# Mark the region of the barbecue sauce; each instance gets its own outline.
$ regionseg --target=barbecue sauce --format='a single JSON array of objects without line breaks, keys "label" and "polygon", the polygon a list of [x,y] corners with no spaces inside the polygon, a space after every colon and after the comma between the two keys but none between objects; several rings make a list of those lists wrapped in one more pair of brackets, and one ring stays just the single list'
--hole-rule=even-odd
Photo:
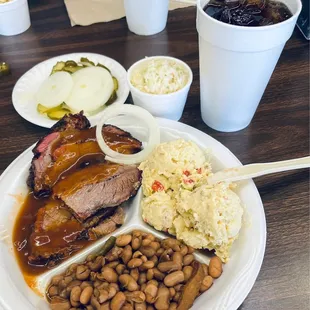
[{"label": "barbecue sauce", "polygon": [[63,176],[61,180],[54,186],[53,190],[54,194],[60,197],[64,198],[71,195],[86,185],[98,183],[102,180],[106,179],[113,174],[119,169],[119,166],[120,165],[106,162],[95,165],[89,165],[83,169],[77,170],[73,173],[68,174],[67,176]]},{"label": "barbecue sauce", "polygon": [[23,274],[30,275],[36,275],[41,273],[46,270],[45,266],[32,266],[28,264],[28,255],[30,255],[30,245],[28,241],[33,229],[36,218],[36,215],[39,208],[43,207],[47,200],[48,199],[36,199],[30,192],[26,198],[20,210],[15,222],[13,233],[13,239],[14,249],[18,262]]},{"label": "barbecue sauce", "polygon": [[54,266],[54,264],[48,263],[30,263],[27,256],[31,255],[32,247],[31,243],[36,237],[36,244],[39,245],[42,251],[54,250],[56,246],[60,247],[70,245],[71,251],[68,256],[63,258],[64,260],[72,254],[77,252],[93,242],[94,238],[91,240],[76,240],[71,242],[70,238],[74,237],[75,234],[80,232],[83,228],[81,224],[78,221],[74,220],[69,221],[60,226],[55,230],[52,229],[43,233],[33,233],[38,211],[52,200],[52,198],[44,198],[39,199],[35,198],[33,194],[29,192],[21,208],[16,220],[13,232],[13,237],[14,251],[19,265],[26,280],[27,281],[32,276],[36,276],[48,270]]}]

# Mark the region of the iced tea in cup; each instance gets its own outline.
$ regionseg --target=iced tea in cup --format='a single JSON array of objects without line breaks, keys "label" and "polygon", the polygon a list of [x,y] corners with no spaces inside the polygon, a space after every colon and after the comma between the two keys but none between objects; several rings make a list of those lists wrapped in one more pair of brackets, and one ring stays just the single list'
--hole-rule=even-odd
[{"label": "iced tea in cup", "polygon": [[[238,131],[248,126],[253,117],[277,62],[286,42],[291,36],[302,6],[300,0],[281,0],[287,7],[291,13],[289,18],[281,22],[273,24],[267,21],[262,21],[263,26],[243,26],[237,25],[238,17],[239,12],[228,11],[219,11],[212,17],[203,10],[210,0],[197,0],[197,29],[199,36],[200,86],[201,111],[202,119],[207,125],[216,130],[226,132]],[[240,4],[248,5],[245,1],[253,3],[258,0],[243,0]],[[226,0],[231,5],[234,1]],[[224,2],[224,0],[218,0],[217,2]]]}]

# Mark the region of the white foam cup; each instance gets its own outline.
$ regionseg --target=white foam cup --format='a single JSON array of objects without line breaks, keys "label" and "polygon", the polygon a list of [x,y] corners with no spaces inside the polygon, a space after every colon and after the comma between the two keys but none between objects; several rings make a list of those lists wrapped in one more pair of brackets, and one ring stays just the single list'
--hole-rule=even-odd
[{"label": "white foam cup", "polygon": [[12,0],[5,3],[0,3],[0,35],[10,36],[19,34],[27,30],[30,26],[30,20],[29,9],[27,0]]},{"label": "white foam cup", "polygon": [[196,24],[199,37],[200,85],[201,114],[204,122],[213,129],[225,132],[231,132],[240,130],[248,126],[253,117],[286,42],[291,36],[302,7],[300,0],[282,0],[294,15],[285,21],[274,25],[251,27],[231,25],[219,21],[206,14],[203,9],[210,0],[197,0],[197,19]]},{"label": "white foam cup", "polygon": [[138,35],[152,35],[161,32],[166,27],[168,12],[169,4],[169,0],[124,0],[124,5],[126,14],[126,18],[129,30],[134,33]]}]

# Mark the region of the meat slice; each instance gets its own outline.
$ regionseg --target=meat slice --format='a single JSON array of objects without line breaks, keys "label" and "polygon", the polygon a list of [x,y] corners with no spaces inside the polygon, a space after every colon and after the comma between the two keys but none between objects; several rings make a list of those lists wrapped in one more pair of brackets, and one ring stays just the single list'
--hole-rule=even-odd
[{"label": "meat slice", "polygon": [[89,128],[90,124],[87,118],[83,115],[83,111],[81,113],[73,115],[65,116],[51,128],[51,133],[39,140],[34,149],[33,148],[34,157],[31,164],[29,176],[27,182],[28,186],[33,190],[36,197],[41,197],[50,195],[50,187],[44,181],[44,175],[46,170],[51,164],[53,159],[52,156],[53,148],[55,148],[58,143],[60,143],[62,137],[61,132],[73,130],[81,130]]},{"label": "meat slice", "polygon": [[46,205],[38,210],[36,221],[34,225],[34,229],[29,239],[31,253],[28,257],[28,261],[33,264],[44,263],[51,259],[59,259],[65,257],[82,248],[82,244],[74,242],[78,239],[85,229],[81,223],[75,219],[71,212],[66,209],[62,201],[50,200]]},{"label": "meat slice", "polygon": [[133,138],[131,134],[115,126],[111,125],[104,125],[103,130],[103,136],[105,140],[105,141],[109,146],[112,149],[117,152],[124,154],[133,154],[138,152],[141,151],[142,145],[142,143],[138,140],[134,138]]},{"label": "meat slice", "polygon": [[46,206],[39,209],[37,214],[36,221],[34,227],[34,231],[38,233],[39,232],[46,232],[56,230],[63,224],[67,222],[72,218],[72,214],[69,210],[65,208],[63,201],[51,200],[45,205]]},{"label": "meat slice", "polygon": [[90,123],[88,119],[83,115],[83,111],[79,112],[81,113],[75,114],[67,114],[54,125],[51,128],[51,132],[60,132],[67,131],[72,129],[76,129],[80,130],[90,128]]},{"label": "meat slice", "polygon": [[111,208],[107,208],[99,210],[96,214],[88,219],[84,222],[83,221],[83,226],[86,228],[90,228],[95,226],[99,224],[102,220],[107,218],[113,214],[116,211],[117,207],[109,207]]},{"label": "meat slice", "polygon": [[40,179],[44,185],[49,188],[53,187],[62,176],[63,174],[68,173],[75,167],[78,168],[83,166],[84,164],[97,161],[104,161],[104,155],[99,147],[98,143],[94,141],[88,141],[83,143],[65,144],[56,149],[53,153],[53,164],[48,166],[45,171],[44,176]]},{"label": "meat slice", "polygon": [[37,197],[41,197],[46,196],[50,193],[50,187],[46,186],[44,182],[42,182],[43,177],[46,170],[52,161],[51,151],[53,147],[59,139],[60,134],[56,132],[50,134],[39,141],[37,145],[33,150],[34,155],[29,172],[29,176],[27,181],[27,185],[33,190]]},{"label": "meat slice", "polygon": [[[66,116],[52,127],[51,133],[41,139],[33,150],[34,156],[31,165],[29,177],[27,182],[28,186],[32,189],[36,197],[48,197],[51,193],[51,188],[67,170],[73,168],[77,165],[83,164],[82,160],[84,155],[101,154],[104,156],[96,140],[96,127],[89,128],[90,124],[82,112],[79,114]],[[105,125],[103,128],[103,135],[108,145],[114,150],[120,153],[127,154],[132,154],[140,151],[142,146],[141,142],[133,138],[129,133],[111,125]]]},{"label": "meat slice", "polygon": [[136,166],[126,166],[107,162],[98,165],[90,166],[69,175],[64,179],[58,182],[53,188],[53,192],[56,197],[64,201],[66,205],[70,208],[78,219],[82,222],[96,213],[99,209],[110,207],[117,206],[126,201],[131,197],[135,195],[141,184],[141,173]]},{"label": "meat slice", "polygon": [[97,238],[104,236],[111,233],[116,230],[116,228],[124,223],[125,214],[123,209],[120,207],[118,207],[114,214],[112,216],[105,220],[97,226],[91,229],[91,231],[95,234]]},{"label": "meat slice", "polygon": [[67,257],[73,253],[81,249],[91,240],[96,240],[97,236],[91,228],[99,223],[113,223],[113,227],[110,228],[108,233],[112,232],[123,223],[124,213],[120,207],[108,208],[102,210],[83,224],[76,220],[70,211],[67,209],[62,201],[50,199],[45,206],[39,209],[37,215],[33,231],[29,239],[30,249],[31,253],[28,257],[28,261],[32,264],[56,264],[59,260]]}]

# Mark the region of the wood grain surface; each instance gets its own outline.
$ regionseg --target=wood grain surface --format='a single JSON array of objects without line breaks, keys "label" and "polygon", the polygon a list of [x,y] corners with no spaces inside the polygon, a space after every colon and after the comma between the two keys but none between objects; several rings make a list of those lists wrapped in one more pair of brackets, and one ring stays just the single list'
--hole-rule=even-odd
[{"label": "wood grain surface", "polygon": [[[18,36],[8,37],[0,36],[0,61],[7,61],[11,66],[12,72],[10,76],[0,78],[0,174],[21,153],[48,131],[28,122],[19,116],[14,109],[11,100],[12,89],[19,77],[36,64],[51,57],[72,52],[91,52],[103,54],[118,60],[127,70],[131,64],[145,56],[166,55],[177,57],[188,63],[193,70],[194,79],[184,113],[181,121],[199,129],[215,138],[225,145],[241,160],[243,164],[281,160],[305,156],[309,155],[309,44],[297,29],[285,47],[253,120],[249,127],[241,131],[233,133],[221,133],[208,128],[203,122],[200,115],[198,45],[195,23],[195,7],[170,12],[166,30],[159,34],[148,37],[137,36],[129,32],[125,19],[83,27],[71,27],[63,0],[30,1],[32,26],[28,31]],[[301,310],[310,309],[309,300],[309,171],[301,170],[258,178],[256,182],[264,204],[267,221],[268,234],[266,252],[261,271],[253,288],[240,309],[245,310]],[[251,68],[249,68],[249,79],[251,76]]]}]

